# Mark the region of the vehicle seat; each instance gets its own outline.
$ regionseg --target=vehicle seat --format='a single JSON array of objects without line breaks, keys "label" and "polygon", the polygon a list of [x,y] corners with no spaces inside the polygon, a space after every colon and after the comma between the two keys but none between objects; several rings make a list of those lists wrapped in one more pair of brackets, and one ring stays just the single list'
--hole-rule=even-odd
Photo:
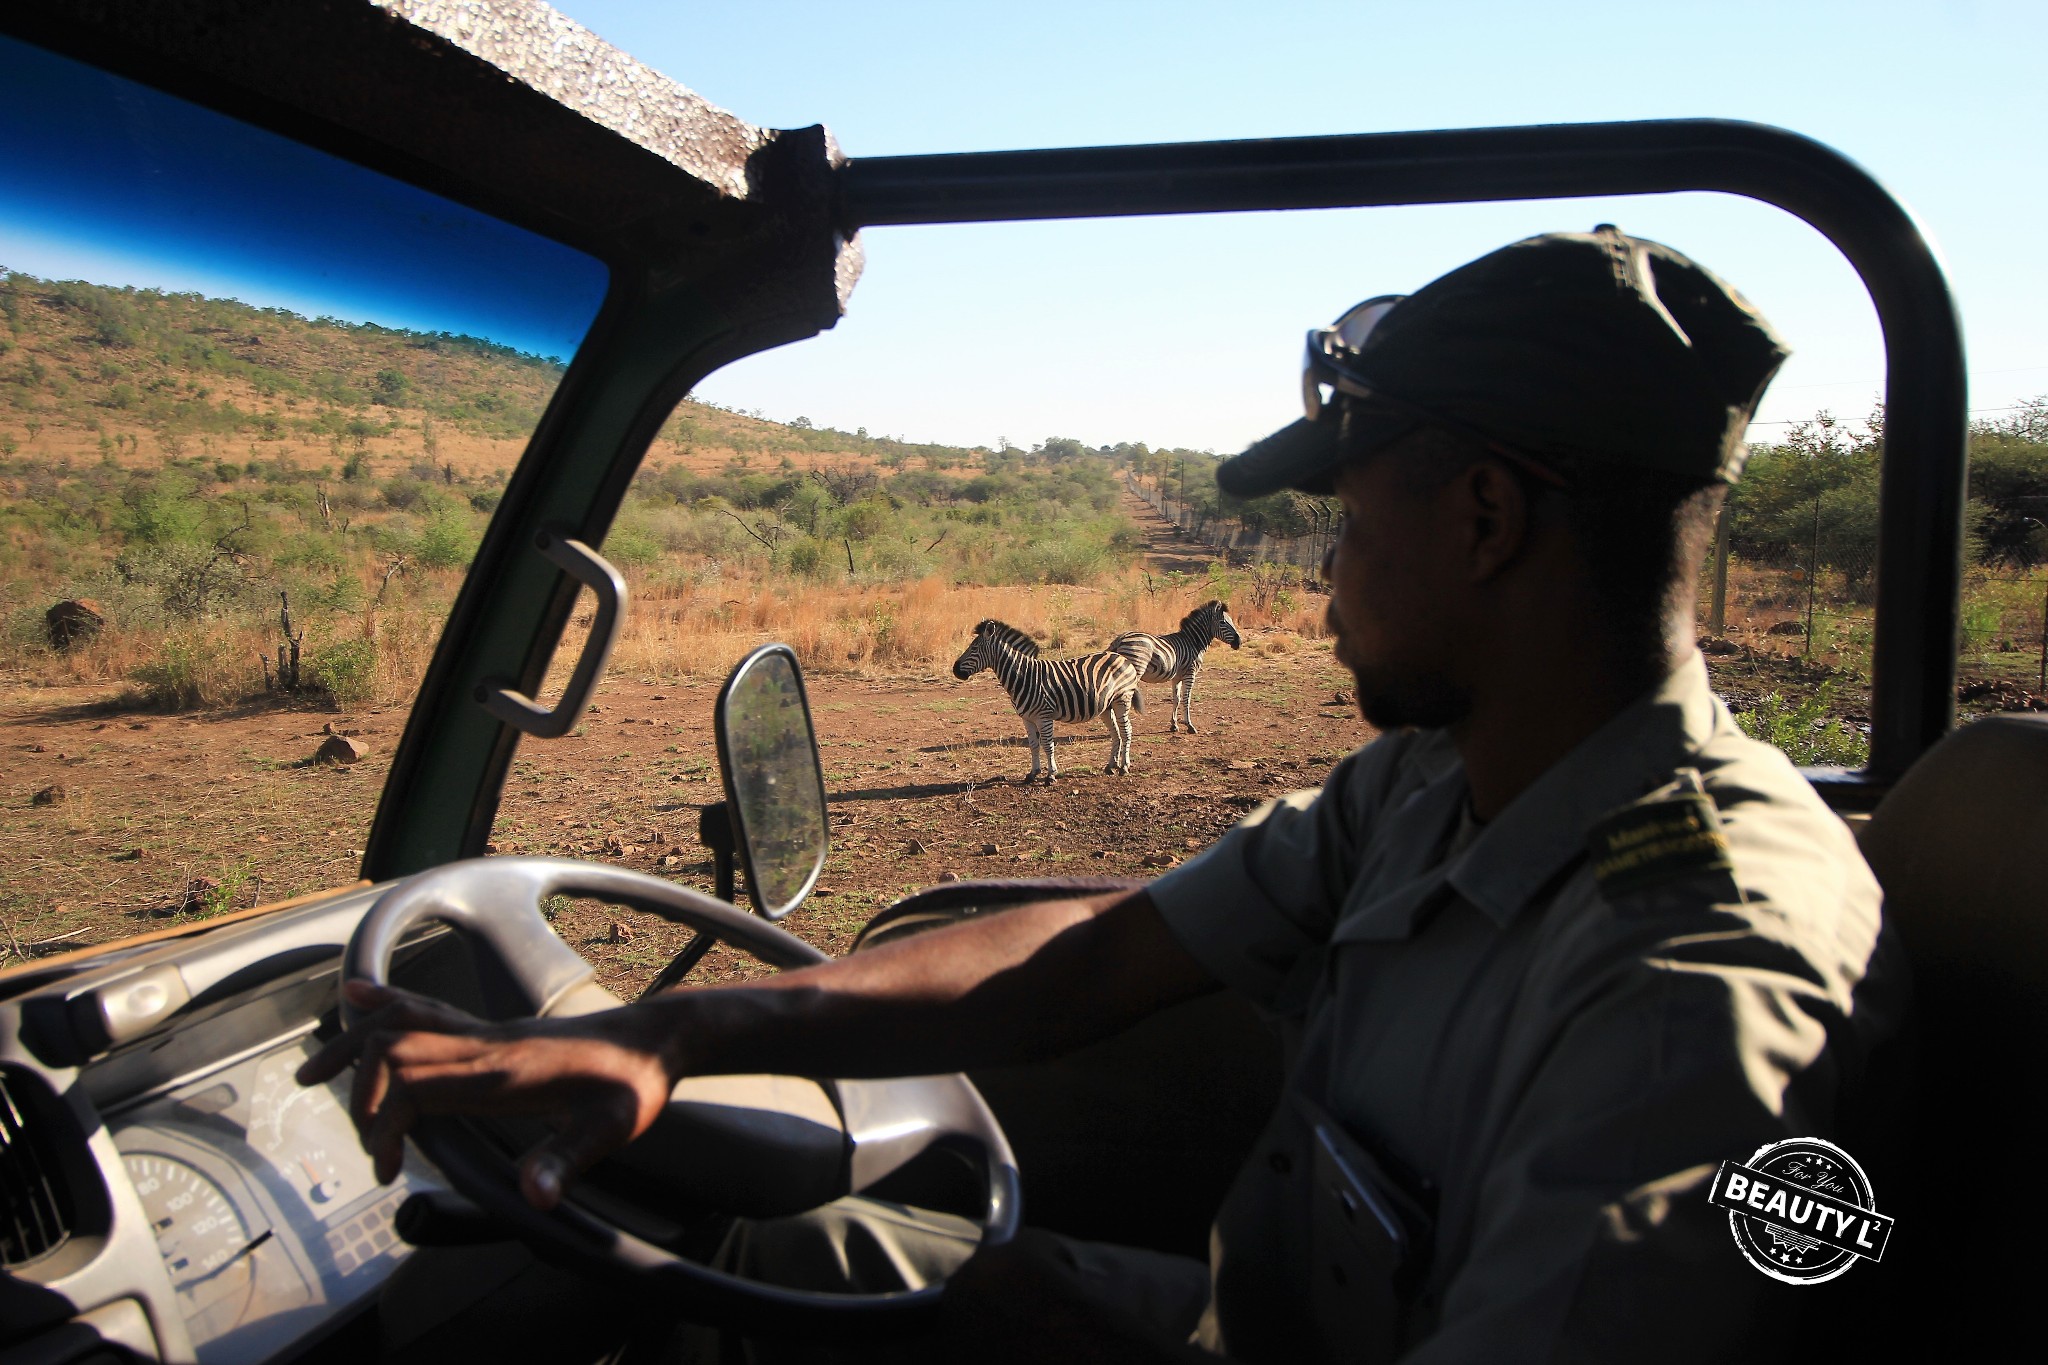
[{"label": "vehicle seat", "polygon": [[1891,1088],[1884,1131],[1866,1131],[1873,1161],[1886,1159],[1890,1172],[1868,1167],[1880,1210],[1899,1218],[1885,1263],[1852,1272],[1921,1326],[1936,1318],[1946,1346],[2014,1319],[2038,1289],[2014,1297],[2040,1255],[2019,1250],[2031,1238],[2016,1227],[2000,1171],[2016,1174],[2032,1161],[2048,1067],[2048,715],[1981,718],[1952,732],[1916,763],[1876,809],[1858,841],[1885,891],[1885,912],[1909,958],[1914,994],[1900,1063],[1873,1076],[1871,1089]]},{"label": "vehicle seat", "polygon": [[[2048,1002],[2048,715],[2004,715],[1984,718],[1954,731],[1913,766],[1879,806],[1859,837],[1863,852],[1885,889],[1887,915],[1902,937],[1917,968],[1940,975],[1958,972],[2030,993],[2036,1003]],[[2048,1016],[2036,1012],[2036,1030],[2048,1028]]]}]

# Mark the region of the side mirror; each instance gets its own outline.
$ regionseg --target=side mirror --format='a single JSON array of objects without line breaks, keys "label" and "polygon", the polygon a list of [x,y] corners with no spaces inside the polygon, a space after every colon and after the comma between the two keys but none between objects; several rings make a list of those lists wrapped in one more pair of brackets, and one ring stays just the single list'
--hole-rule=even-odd
[{"label": "side mirror", "polygon": [[753,651],[736,667],[719,694],[714,711],[715,739],[730,817],[745,872],[747,889],[757,911],[767,919],[779,920],[800,904],[820,876],[828,848],[826,804],[821,768],[805,691],[794,652],[782,644],[767,644]]}]

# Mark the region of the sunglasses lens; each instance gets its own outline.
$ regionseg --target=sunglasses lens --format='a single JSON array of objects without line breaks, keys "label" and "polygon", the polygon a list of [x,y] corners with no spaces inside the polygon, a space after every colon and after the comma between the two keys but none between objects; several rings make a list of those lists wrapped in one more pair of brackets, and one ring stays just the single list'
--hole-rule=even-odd
[{"label": "sunglasses lens", "polygon": [[1345,313],[1330,329],[1338,343],[1353,353],[1360,351],[1369,335],[1405,296],[1392,295],[1379,297],[1363,302]]}]

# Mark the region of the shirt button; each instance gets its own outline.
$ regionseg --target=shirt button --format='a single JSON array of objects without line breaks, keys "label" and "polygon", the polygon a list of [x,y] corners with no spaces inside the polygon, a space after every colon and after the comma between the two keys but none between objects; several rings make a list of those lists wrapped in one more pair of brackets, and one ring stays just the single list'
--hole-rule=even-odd
[{"label": "shirt button", "polygon": [[1269,1155],[1268,1162],[1271,1169],[1278,1174],[1285,1175],[1291,1172],[1293,1165],[1291,1157],[1285,1151],[1274,1151]]}]

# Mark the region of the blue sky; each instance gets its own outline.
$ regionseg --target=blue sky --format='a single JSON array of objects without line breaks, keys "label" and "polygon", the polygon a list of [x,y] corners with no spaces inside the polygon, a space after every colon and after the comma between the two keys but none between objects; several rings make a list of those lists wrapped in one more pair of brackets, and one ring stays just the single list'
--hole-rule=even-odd
[{"label": "blue sky", "polygon": [[[2048,391],[2048,269],[2036,244],[2048,197],[2039,168],[2048,98],[2038,59],[2048,48],[2048,5],[2012,3],[1735,3],[1562,8],[1515,3],[1226,3],[1044,0],[1029,6],[757,0],[744,6],[688,0],[557,0],[564,13],[718,104],[764,126],[828,125],[851,156],[1679,116],[1735,117],[1779,124],[1827,142],[1861,162],[1916,211],[1943,253],[1963,310],[1976,410]],[[1296,416],[1300,336],[1364,296],[1407,290],[1492,247],[1537,231],[1611,221],[1689,253],[1746,291],[1796,347],[1761,416],[1779,422],[1826,407],[1851,418],[1867,411],[1881,388],[1882,352],[1873,311],[1851,270],[1818,234],[1777,210],[1720,195],[1524,204],[869,231],[867,273],[833,334],[737,363],[704,383],[701,395],[732,406],[924,440],[1032,443],[1052,434],[1231,450]]]}]

